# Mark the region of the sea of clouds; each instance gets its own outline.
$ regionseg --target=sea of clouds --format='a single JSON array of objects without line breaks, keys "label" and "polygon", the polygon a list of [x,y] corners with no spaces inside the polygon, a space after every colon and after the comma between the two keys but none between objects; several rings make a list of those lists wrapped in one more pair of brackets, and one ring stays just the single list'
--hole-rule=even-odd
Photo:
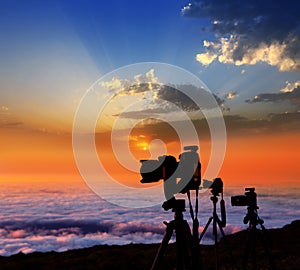
[{"label": "sea of clouds", "polygon": [[[103,200],[90,191],[83,183],[69,185],[48,183],[20,184],[0,183],[0,255],[7,256],[21,252],[26,253],[37,251],[45,252],[50,251],[63,251],[106,244],[110,245],[115,244],[121,245],[132,243],[159,243],[162,239],[165,229],[164,220],[173,220],[173,213],[169,211],[164,211],[160,205],[148,208],[131,209],[113,205]],[[256,189],[258,196],[259,211],[260,217],[264,219],[266,228],[281,227],[300,217],[300,211],[299,188],[271,188],[261,187]],[[247,225],[243,224],[243,219],[246,213],[246,207],[231,207],[230,202],[230,196],[244,194],[243,187],[233,187],[225,189],[225,197],[227,213],[227,225],[225,229],[225,235],[247,228]],[[199,207],[199,214],[200,230],[202,231],[212,213],[212,203],[210,199],[211,193],[208,191],[200,194]],[[210,226],[201,243],[212,244],[212,226]],[[191,223],[188,208],[184,217]],[[146,198],[148,193],[141,191],[141,198]]]}]

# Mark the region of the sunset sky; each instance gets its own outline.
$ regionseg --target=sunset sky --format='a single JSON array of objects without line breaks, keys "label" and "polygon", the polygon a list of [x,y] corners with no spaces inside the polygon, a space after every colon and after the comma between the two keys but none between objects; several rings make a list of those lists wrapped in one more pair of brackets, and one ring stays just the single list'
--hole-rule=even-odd
[{"label": "sunset sky", "polygon": [[[76,166],[72,146],[72,129],[75,112],[87,90],[101,77],[117,68],[141,62],[162,62],[180,67],[196,75],[212,92],[223,114],[227,132],[227,147],[223,166],[219,174],[228,185],[275,184],[299,185],[300,115],[300,3],[291,0],[277,1],[236,1],[205,0],[201,1],[120,1],[36,1],[0,0],[0,182],[13,181],[25,183],[33,181],[83,181]],[[136,126],[132,131],[129,142],[134,156],[138,159],[149,158],[149,143],[156,138],[165,142],[169,154],[177,156],[182,150],[178,145],[176,135],[167,123],[148,121]],[[96,144],[107,170],[118,176],[118,180],[130,186],[136,186],[140,175],[132,173],[118,165],[111,151],[109,136],[112,123],[122,111],[122,102],[133,102],[125,99],[121,101],[113,100],[106,110],[103,122],[106,129],[96,131]],[[201,146],[200,153],[204,171],[209,161],[211,143],[208,129],[202,117],[193,116],[193,120],[199,136]],[[185,100],[166,90],[156,92],[160,97],[179,105],[191,115],[195,110],[185,106]],[[130,128],[130,121],[137,116],[130,113],[122,116],[129,124],[120,127],[121,131]],[[155,107],[147,116],[169,113]],[[138,75],[152,74],[154,79],[157,71],[150,68]],[[124,96],[129,98],[131,93],[124,88]],[[144,115],[145,111],[141,109],[138,115]],[[182,119],[171,119],[175,122]]]}]

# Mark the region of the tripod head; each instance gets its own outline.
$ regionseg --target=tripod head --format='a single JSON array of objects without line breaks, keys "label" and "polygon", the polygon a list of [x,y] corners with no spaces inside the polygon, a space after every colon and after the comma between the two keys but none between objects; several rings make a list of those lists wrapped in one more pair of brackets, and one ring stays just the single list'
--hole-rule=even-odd
[{"label": "tripod head", "polygon": [[255,207],[249,206],[247,208],[247,213],[243,220],[244,225],[245,224],[249,223],[249,227],[256,227],[258,224],[261,225],[264,223],[264,220],[259,217],[258,214],[257,209],[258,211],[258,206]]}]

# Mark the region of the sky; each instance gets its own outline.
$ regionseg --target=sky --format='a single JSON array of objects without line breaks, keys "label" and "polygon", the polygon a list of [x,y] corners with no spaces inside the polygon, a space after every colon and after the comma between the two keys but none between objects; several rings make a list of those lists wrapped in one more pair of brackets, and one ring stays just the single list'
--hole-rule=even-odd
[{"label": "sky", "polygon": [[[243,1],[243,5],[236,0],[224,1],[215,0],[191,1],[94,1],[11,1],[1,0],[0,5],[0,148],[0,181],[48,181],[49,177],[58,181],[83,181],[75,162],[72,146],[72,129],[76,111],[87,90],[103,76],[119,68],[141,62],[159,62],[177,66],[197,76],[211,91],[223,114],[227,133],[226,150],[223,165],[219,173],[228,184],[248,185],[254,183],[264,183],[299,184],[299,102],[300,80],[300,21],[297,11],[300,7],[298,1]],[[131,150],[136,159],[149,158],[149,141],[159,139],[165,142],[168,152],[177,157],[181,150],[177,143],[176,136],[167,123],[148,121],[134,127],[130,139]],[[160,98],[173,103],[193,117],[192,121],[201,131],[201,158],[204,171],[210,159],[211,141],[202,116],[197,116],[197,108],[176,91],[166,88],[159,88],[155,93]],[[132,96],[139,99],[152,89],[134,90],[125,87],[124,92],[111,101],[105,113],[113,119],[124,118],[129,123],[136,115],[161,116],[169,114],[168,108],[157,105],[145,112],[145,107],[133,115],[121,113],[125,103],[134,101],[123,99]],[[96,144],[107,170],[120,176],[118,180],[130,186],[135,186],[139,176],[122,169],[112,155],[109,140],[109,129],[96,134]],[[144,76],[155,83],[158,70],[150,68],[135,75]],[[171,119],[174,123],[182,119]],[[122,126],[125,131],[130,126]],[[115,82],[122,79],[116,77]]]}]

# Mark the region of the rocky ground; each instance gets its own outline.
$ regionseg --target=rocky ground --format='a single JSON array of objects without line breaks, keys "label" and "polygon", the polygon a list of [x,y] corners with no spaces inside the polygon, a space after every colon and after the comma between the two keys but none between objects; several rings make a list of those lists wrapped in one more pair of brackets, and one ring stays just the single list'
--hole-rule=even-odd
[{"label": "rocky ground", "polygon": [[[21,253],[8,257],[0,257],[0,269],[63,269],[65,270],[70,269],[74,270],[79,269],[109,269],[140,270],[150,269],[159,245],[155,244],[151,245],[133,244],[122,246],[97,246],[89,248],[58,253],[54,252],[43,253],[37,252],[25,255]],[[267,230],[268,243],[271,248],[271,252],[277,270],[300,270],[300,220],[287,225],[280,229],[273,229]],[[237,268],[232,267],[232,262],[225,244],[223,238],[218,245],[218,255],[219,269],[242,269],[242,264],[246,246],[248,242],[248,231],[242,231],[226,237],[232,252]],[[215,269],[215,250],[214,246],[206,246],[200,245],[200,256],[202,263],[202,270]],[[176,245],[169,245],[162,260],[161,269],[176,269]],[[269,261],[258,237],[256,247],[257,269],[270,269]],[[246,269],[252,269],[252,258],[250,252]]]}]

